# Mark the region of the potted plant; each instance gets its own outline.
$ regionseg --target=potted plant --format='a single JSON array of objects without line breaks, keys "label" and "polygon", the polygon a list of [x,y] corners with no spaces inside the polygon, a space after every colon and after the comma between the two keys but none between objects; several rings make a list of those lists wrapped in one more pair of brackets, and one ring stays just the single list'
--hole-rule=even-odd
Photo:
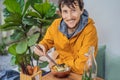
[{"label": "potted plant", "polygon": [[[43,28],[49,25],[56,17],[55,10],[56,12],[56,6],[52,4],[47,0],[43,1],[43,0],[9,0],[5,0],[3,4],[5,5],[4,14],[5,12],[5,20],[4,18],[5,23],[4,24],[0,26],[0,30],[7,31],[12,31],[11,35],[10,36],[11,41],[9,43],[8,49],[9,53],[13,55],[12,58],[11,62],[19,66],[22,70],[23,71],[27,74],[28,73],[27,68],[28,65],[33,66],[34,66],[33,61],[33,59],[38,60],[38,56],[34,55],[34,52],[32,50],[32,46],[39,42],[39,41],[42,37],[44,35],[42,29],[43,31]],[[39,30],[40,31],[31,32],[34,28],[38,28]],[[45,67],[48,63],[46,62],[44,63],[43,63],[43,67]],[[39,65],[38,61],[37,63],[38,67]],[[40,65],[41,68],[42,66],[42,65]]]}]

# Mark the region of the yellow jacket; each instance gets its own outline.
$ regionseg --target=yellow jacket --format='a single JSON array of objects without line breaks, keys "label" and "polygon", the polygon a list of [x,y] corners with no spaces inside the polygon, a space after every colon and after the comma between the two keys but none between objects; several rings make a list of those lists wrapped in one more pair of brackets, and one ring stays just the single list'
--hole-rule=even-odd
[{"label": "yellow jacket", "polygon": [[87,59],[84,54],[87,53],[90,46],[95,46],[95,54],[96,56],[97,49],[98,39],[96,29],[94,25],[94,23],[92,19],[88,18],[88,22],[86,26],[81,30],[83,31],[81,31],[71,38],[69,39],[61,32],[60,32],[58,28],[60,24],[61,20],[62,19],[56,19],[48,29],[43,39],[40,43],[41,44],[43,44],[48,51],[51,47],[55,47],[55,48],[59,54],[59,56],[57,58],[57,63],[59,64],[64,63],[71,67],[72,71],[76,73],[81,74],[83,73],[84,65],[86,63]]}]

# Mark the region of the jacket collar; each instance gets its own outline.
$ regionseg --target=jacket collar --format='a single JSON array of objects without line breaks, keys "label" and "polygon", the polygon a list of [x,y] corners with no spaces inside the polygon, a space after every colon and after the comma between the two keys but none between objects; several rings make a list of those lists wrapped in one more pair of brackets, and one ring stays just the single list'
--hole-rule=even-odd
[{"label": "jacket collar", "polygon": [[86,25],[87,25],[88,21],[88,13],[84,8],[84,11],[80,18],[79,26],[73,34],[69,35],[68,34],[67,30],[67,26],[63,19],[62,19],[60,24],[59,29],[67,38],[70,38],[74,36],[78,33],[82,31],[82,28],[83,30]]}]

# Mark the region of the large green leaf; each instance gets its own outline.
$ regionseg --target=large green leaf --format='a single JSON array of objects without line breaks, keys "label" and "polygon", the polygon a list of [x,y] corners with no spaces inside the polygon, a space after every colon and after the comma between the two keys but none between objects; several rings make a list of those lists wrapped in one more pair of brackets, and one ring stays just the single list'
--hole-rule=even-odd
[{"label": "large green leaf", "polygon": [[30,0],[31,4],[31,5],[34,9],[34,4],[36,3],[40,3],[38,4],[43,3],[43,0]]},{"label": "large green leaf", "polygon": [[20,4],[15,0],[5,0],[4,3],[4,4],[8,10],[9,11],[13,13],[17,13],[21,14],[22,10]]},{"label": "large green leaf", "polygon": [[19,42],[16,47],[16,51],[18,54],[22,54],[26,52],[27,48],[27,42],[28,41],[24,40],[20,42]]},{"label": "large green leaf", "polygon": [[19,64],[20,66],[20,63],[25,63],[25,59],[24,61],[25,57],[23,54],[18,54],[14,57],[16,58],[15,64]]},{"label": "large green leaf", "polygon": [[37,2],[34,6],[34,7],[39,14],[40,14],[43,19],[44,17],[48,12],[50,8],[50,3],[49,2],[45,2],[45,3],[38,4]]},{"label": "large green leaf", "polygon": [[16,56],[17,52],[16,53],[16,48],[17,44],[11,44],[13,45],[9,46],[8,51],[9,53],[15,56]]},{"label": "large green leaf", "polygon": [[10,26],[8,27],[3,28],[5,29],[0,29],[1,31],[5,31],[14,30],[18,29],[17,26]]},{"label": "large green leaf", "polygon": [[25,14],[30,5],[30,0],[27,0],[27,1],[23,9],[22,15],[26,15]]},{"label": "large green leaf", "polygon": [[50,8],[46,14],[45,16],[46,18],[50,18],[54,16],[56,11],[56,7],[53,3],[52,5],[51,3]]},{"label": "large green leaf", "polygon": [[15,30],[14,32],[10,37],[13,41],[18,40],[20,40],[24,38],[24,35],[23,37],[24,33],[23,32],[19,30]]},{"label": "large green leaf", "polygon": [[50,24],[52,20],[46,19],[39,19],[43,26],[44,24],[49,25]]},{"label": "large green leaf", "polygon": [[2,25],[0,25],[0,29],[3,30],[8,30],[17,29],[19,27],[15,27],[21,25],[18,23],[6,23]]},{"label": "large green leaf", "polygon": [[35,34],[31,36],[30,37],[28,40],[28,46],[30,46],[35,45],[38,39],[39,35],[39,33],[38,33],[36,34]]},{"label": "large green leaf", "polygon": [[17,13],[14,13],[5,18],[5,22],[12,22],[16,24],[16,23],[21,24],[22,22],[22,16],[21,15]]},{"label": "large green leaf", "polygon": [[17,23],[6,23],[2,25],[0,25],[0,29],[3,29],[9,27],[15,26],[19,26],[19,24]]},{"label": "large green leaf", "polygon": [[23,23],[27,25],[34,25],[39,26],[39,22],[40,23],[37,19],[31,18],[23,18]]},{"label": "large green leaf", "polygon": [[15,65],[16,59],[15,55],[14,57],[13,55],[10,62],[13,64],[11,65]]},{"label": "large green leaf", "polygon": [[41,17],[37,12],[30,10],[26,13],[26,16],[29,16],[37,18],[41,18]]},{"label": "large green leaf", "polygon": [[17,1],[20,5],[20,6],[22,10],[25,4],[25,0],[17,0]]}]

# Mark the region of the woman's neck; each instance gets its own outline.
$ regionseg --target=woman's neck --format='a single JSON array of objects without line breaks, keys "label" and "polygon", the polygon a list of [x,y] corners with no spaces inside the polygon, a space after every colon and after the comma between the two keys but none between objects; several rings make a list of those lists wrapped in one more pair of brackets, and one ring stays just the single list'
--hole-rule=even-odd
[{"label": "woman's neck", "polygon": [[75,27],[74,29],[68,28],[68,34],[72,34],[76,29]]},{"label": "woman's neck", "polygon": [[75,31],[78,27],[78,24],[76,27],[72,28],[68,28],[67,31],[68,29],[68,34],[71,34],[75,32]]}]

